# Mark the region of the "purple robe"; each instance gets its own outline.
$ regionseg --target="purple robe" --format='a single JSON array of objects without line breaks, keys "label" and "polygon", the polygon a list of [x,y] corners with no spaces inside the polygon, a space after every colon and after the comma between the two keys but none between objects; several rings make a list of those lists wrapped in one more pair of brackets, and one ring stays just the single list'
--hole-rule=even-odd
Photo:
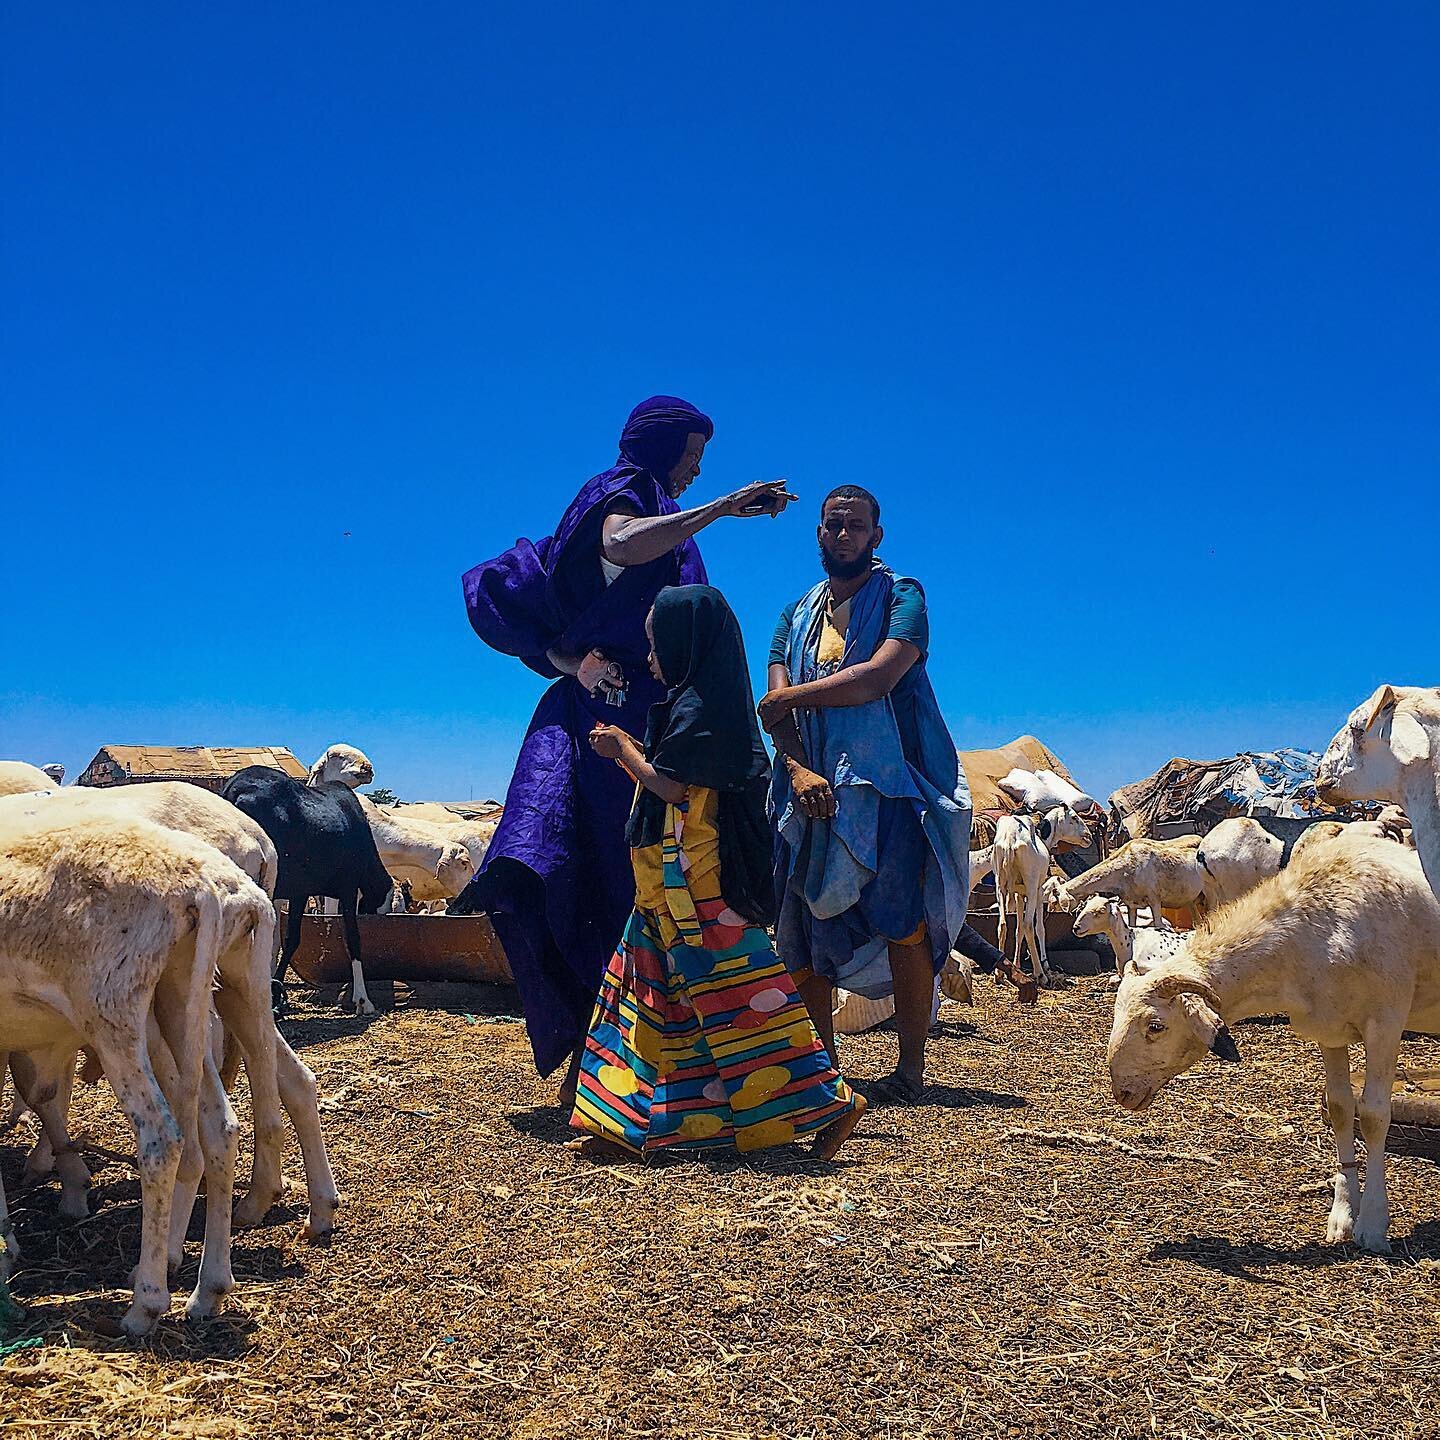
[{"label": "purple robe", "polygon": [[[642,462],[666,473],[683,452],[685,433],[712,433],[708,419],[684,403],[660,396],[634,411],[622,442],[622,456],[641,463],[622,463],[588,481],[565,512],[553,536],[534,544],[526,539],[462,577],[469,620],[481,640],[555,682],[543,693],[520,749],[499,825],[481,871],[451,909],[489,914],[515,977],[538,1071],[549,1075],[574,1049],[586,1030],[604,970],[633,906],[634,882],[624,830],[635,786],[616,763],[596,756],[586,738],[597,721],[643,737],[648,711],[666,692],[649,674],[644,621],[660,590],[668,585],[706,583],[705,569],[693,539],[646,565],[628,567],[607,586],[600,563],[603,520],[619,503],[644,517],[676,513],[680,507]],[[555,669],[545,654],[581,655],[597,647],[623,667],[628,688],[624,707],[613,708]],[[663,413],[669,429],[654,423]]]}]

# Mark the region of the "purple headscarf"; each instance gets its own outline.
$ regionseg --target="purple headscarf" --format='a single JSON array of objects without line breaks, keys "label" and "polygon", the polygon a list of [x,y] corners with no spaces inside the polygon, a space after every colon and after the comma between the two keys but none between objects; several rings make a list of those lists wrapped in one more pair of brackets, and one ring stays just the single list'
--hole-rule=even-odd
[{"label": "purple headscarf", "polygon": [[683,458],[690,433],[701,433],[707,441],[713,437],[713,424],[709,417],[678,396],[652,396],[635,407],[628,418],[620,439],[620,454],[623,459],[647,471],[664,486],[673,467]]}]

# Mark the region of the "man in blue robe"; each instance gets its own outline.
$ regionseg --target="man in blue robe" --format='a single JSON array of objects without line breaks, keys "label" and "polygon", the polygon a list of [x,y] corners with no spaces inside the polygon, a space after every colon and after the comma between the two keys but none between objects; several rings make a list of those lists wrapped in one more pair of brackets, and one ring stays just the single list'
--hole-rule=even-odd
[{"label": "man in blue robe", "polygon": [[821,1037],[834,1055],[832,1000],[836,984],[871,998],[894,994],[900,1048],[899,1065],[879,1088],[892,1099],[909,1102],[920,1098],[935,978],[964,926],[968,889],[971,802],[963,771],[926,672],[929,630],[924,591],[916,580],[897,575],[874,557],[882,536],[879,502],[860,486],[841,486],[823,504],[818,536],[825,579],[783,611],[772,642],[767,693],[758,709],[782,756],[772,784],[772,810],[777,829],[778,950],[794,973]]}]

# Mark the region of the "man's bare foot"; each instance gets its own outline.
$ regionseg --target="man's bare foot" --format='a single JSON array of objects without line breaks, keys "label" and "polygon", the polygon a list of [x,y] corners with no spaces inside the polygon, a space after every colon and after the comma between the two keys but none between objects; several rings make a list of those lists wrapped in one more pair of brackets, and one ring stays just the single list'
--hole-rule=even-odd
[{"label": "man's bare foot", "polygon": [[857,1093],[853,1097],[853,1106],[818,1134],[812,1148],[813,1157],[822,1161],[833,1160],[841,1148],[853,1134],[868,1106],[865,1098]]}]

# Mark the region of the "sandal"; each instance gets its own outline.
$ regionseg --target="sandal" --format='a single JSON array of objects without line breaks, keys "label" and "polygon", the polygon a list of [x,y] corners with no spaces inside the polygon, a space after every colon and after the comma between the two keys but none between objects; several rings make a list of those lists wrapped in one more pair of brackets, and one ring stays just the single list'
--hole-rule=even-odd
[{"label": "sandal", "polygon": [[882,1099],[892,1104],[913,1105],[922,1102],[925,1093],[923,1085],[918,1085],[898,1070],[876,1082],[874,1088],[878,1099]]}]

